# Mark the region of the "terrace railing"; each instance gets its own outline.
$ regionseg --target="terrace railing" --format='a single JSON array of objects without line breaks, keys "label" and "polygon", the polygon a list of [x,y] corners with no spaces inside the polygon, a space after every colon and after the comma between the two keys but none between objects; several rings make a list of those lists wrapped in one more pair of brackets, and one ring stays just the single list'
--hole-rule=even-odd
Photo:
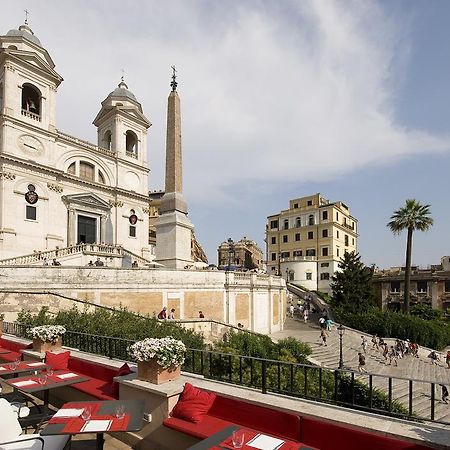
[{"label": "terrace railing", "polygon": [[[435,406],[437,382],[430,380],[423,380],[389,376],[371,373],[363,374],[347,369],[328,369],[312,365],[259,358],[199,349],[188,349],[183,367],[184,371],[204,376],[209,379],[225,382],[259,390],[263,393],[277,393],[288,396],[313,400],[391,416],[450,424],[448,420],[436,416]],[[122,360],[131,361],[128,350],[133,340],[68,331],[63,336],[63,345],[82,351]],[[27,337],[27,331],[31,326],[17,323],[3,322],[4,332],[21,337]],[[424,388],[430,394],[416,401],[415,391],[419,387],[422,392]],[[424,411],[423,402],[428,402],[426,413],[418,414],[414,412],[417,403]],[[403,399],[401,403],[395,398],[400,391]],[[385,386],[376,389],[375,384]]]}]

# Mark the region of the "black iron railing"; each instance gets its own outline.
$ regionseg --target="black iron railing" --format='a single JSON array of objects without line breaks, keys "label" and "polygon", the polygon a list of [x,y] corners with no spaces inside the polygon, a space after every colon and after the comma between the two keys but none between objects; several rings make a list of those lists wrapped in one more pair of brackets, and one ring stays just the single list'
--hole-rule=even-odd
[{"label": "black iron railing", "polygon": [[[263,393],[271,392],[289,396],[334,404],[399,417],[425,420],[450,424],[436,416],[436,390],[438,383],[433,381],[388,376],[370,373],[363,374],[347,369],[327,369],[312,365],[265,359],[198,349],[188,349],[183,367],[184,371],[201,375],[209,379],[226,382],[259,390]],[[111,358],[131,361],[127,348],[135,341],[119,338],[68,331],[63,336],[63,345],[85,352],[102,355]],[[28,325],[16,323],[3,322],[4,332],[26,338]],[[427,412],[419,414],[414,412],[417,405]],[[401,403],[395,399],[401,398]],[[424,408],[424,403],[430,406]]]}]

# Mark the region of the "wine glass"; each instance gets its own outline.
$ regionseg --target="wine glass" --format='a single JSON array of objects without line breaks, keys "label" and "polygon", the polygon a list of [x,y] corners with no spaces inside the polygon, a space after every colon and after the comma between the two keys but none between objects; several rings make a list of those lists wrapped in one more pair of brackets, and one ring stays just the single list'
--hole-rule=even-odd
[{"label": "wine glass", "polygon": [[47,380],[47,374],[43,372],[39,372],[38,377],[37,376],[39,384],[43,385],[46,384]]},{"label": "wine glass", "polygon": [[49,377],[53,376],[54,372],[54,370],[50,365],[46,370],[47,376]]},{"label": "wine glass", "polygon": [[86,421],[90,419],[92,412],[92,406],[90,405],[86,405],[84,408],[82,413],[81,414],[81,418]]},{"label": "wine glass", "polygon": [[245,435],[243,430],[236,430],[232,432],[232,444],[234,448],[242,448],[242,447],[244,443],[244,439]]},{"label": "wine glass", "polygon": [[120,420],[121,418],[122,420],[125,416],[125,406],[122,404],[120,404],[115,407],[115,417]]}]

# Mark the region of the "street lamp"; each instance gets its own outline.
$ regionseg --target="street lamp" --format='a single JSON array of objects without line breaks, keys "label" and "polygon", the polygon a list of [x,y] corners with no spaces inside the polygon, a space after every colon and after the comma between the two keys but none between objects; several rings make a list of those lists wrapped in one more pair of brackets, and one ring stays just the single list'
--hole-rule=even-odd
[{"label": "street lamp", "polygon": [[340,349],[339,364],[338,368],[340,369],[342,369],[344,368],[343,357],[343,337],[345,333],[345,328],[344,328],[341,323],[338,328],[337,328],[339,336],[340,342]]}]

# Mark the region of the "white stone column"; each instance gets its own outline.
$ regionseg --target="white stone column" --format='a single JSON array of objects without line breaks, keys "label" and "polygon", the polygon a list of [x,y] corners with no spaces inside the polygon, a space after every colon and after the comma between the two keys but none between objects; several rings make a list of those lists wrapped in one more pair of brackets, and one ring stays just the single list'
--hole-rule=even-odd
[{"label": "white stone column", "polygon": [[68,230],[68,245],[75,245],[76,243],[76,212],[74,208],[69,208]]},{"label": "white stone column", "polygon": [[105,215],[101,215],[100,222],[100,243],[106,243],[106,224],[107,216]]}]

